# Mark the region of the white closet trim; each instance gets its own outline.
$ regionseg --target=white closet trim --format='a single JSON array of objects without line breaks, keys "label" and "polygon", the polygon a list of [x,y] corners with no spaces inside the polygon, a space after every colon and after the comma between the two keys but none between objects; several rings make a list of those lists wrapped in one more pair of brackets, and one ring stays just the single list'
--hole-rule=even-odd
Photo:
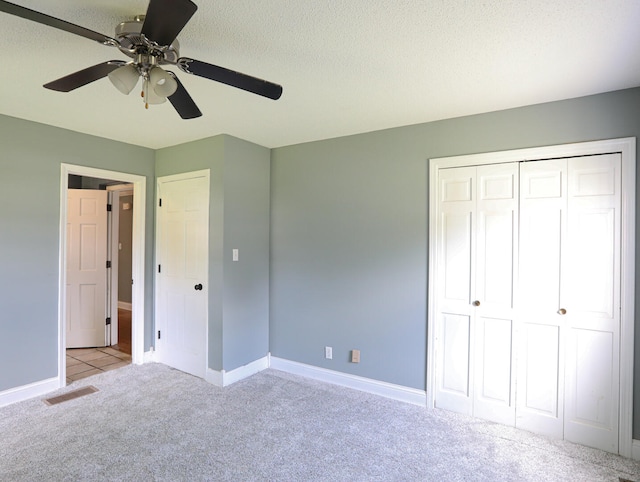
[{"label": "white closet trim", "polygon": [[427,406],[434,407],[435,401],[435,363],[436,357],[433,324],[435,317],[435,286],[437,282],[437,259],[434,242],[437,225],[437,182],[439,169],[457,167],[546,159],[613,153],[620,153],[622,158],[622,193],[621,300],[620,354],[620,404],[619,427],[619,454],[631,458],[632,452],[633,407],[634,317],[635,275],[635,259],[636,137],[625,138],[495,152],[429,159],[429,199],[428,314],[427,396]]}]

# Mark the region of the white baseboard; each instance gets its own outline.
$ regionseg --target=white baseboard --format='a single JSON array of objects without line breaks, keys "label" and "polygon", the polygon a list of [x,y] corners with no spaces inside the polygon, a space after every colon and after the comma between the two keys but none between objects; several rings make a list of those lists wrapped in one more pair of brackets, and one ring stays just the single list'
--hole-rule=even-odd
[{"label": "white baseboard", "polygon": [[632,441],[632,451],[631,458],[635,460],[640,461],[640,440],[634,439]]},{"label": "white baseboard", "polygon": [[143,359],[142,364],[147,363],[154,362],[155,360],[155,352],[152,346],[150,350],[143,353]]},{"label": "white baseboard", "polygon": [[121,309],[129,311],[132,311],[132,303],[120,301],[118,301],[118,308]]},{"label": "white baseboard", "polygon": [[220,371],[214,370],[208,367],[205,376],[205,380],[210,383],[214,385],[219,387],[223,387],[224,377],[224,370]]},{"label": "white baseboard", "polygon": [[268,368],[269,366],[269,357],[268,355],[248,364],[230,371],[218,371],[208,368],[205,377],[206,381],[220,387],[225,387]]},{"label": "white baseboard", "polygon": [[367,378],[326,369],[271,356],[270,359],[270,367],[274,369],[342,386],[389,398],[421,406],[426,407],[426,391],[389,383]]},{"label": "white baseboard", "polygon": [[43,395],[59,388],[61,388],[59,377],[55,377],[49,379],[10,389],[0,392],[0,407]]},{"label": "white baseboard", "polygon": [[246,365],[230,371],[228,372],[223,372],[224,378],[223,386],[227,386],[261,371],[266,370],[269,366],[269,357],[268,355]]}]

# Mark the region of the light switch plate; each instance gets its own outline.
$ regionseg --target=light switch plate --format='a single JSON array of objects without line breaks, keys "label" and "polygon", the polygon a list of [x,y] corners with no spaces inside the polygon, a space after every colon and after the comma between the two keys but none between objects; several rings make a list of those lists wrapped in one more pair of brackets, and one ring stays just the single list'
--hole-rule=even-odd
[{"label": "light switch plate", "polygon": [[325,358],[328,359],[332,359],[332,347],[326,346],[325,347]]},{"label": "light switch plate", "polygon": [[237,249],[233,249],[232,252],[232,260],[234,261],[238,261],[239,259],[239,250]]}]

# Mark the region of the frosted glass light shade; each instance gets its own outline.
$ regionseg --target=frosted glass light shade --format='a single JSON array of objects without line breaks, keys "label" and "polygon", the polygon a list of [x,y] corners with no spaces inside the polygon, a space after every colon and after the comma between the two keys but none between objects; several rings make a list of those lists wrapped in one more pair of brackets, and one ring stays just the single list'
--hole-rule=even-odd
[{"label": "frosted glass light shade", "polygon": [[152,87],[152,84],[150,80],[145,79],[143,83],[143,94],[144,100],[146,104],[160,104],[166,102],[167,98],[163,96],[157,94]]},{"label": "frosted glass light shade", "polygon": [[139,76],[139,72],[131,63],[118,68],[109,73],[108,76],[113,85],[121,92],[127,96],[137,84]]},{"label": "frosted glass light shade", "polygon": [[174,94],[177,88],[177,82],[166,71],[159,67],[155,67],[150,71],[149,78],[150,85],[155,94],[166,98]]},{"label": "frosted glass light shade", "polygon": [[159,104],[163,103],[167,101],[167,97],[160,95],[159,95],[151,88],[149,88],[147,92],[146,101],[149,104]]}]

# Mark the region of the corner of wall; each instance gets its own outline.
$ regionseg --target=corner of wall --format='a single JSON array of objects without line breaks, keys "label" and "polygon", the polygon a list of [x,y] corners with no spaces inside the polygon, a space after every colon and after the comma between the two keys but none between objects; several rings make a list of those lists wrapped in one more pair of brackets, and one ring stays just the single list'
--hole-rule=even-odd
[{"label": "corner of wall", "polygon": [[214,385],[220,387],[225,387],[251,376],[268,368],[270,363],[270,356],[268,355],[246,365],[230,371],[223,370],[219,371],[208,368],[205,376],[205,380]]}]

